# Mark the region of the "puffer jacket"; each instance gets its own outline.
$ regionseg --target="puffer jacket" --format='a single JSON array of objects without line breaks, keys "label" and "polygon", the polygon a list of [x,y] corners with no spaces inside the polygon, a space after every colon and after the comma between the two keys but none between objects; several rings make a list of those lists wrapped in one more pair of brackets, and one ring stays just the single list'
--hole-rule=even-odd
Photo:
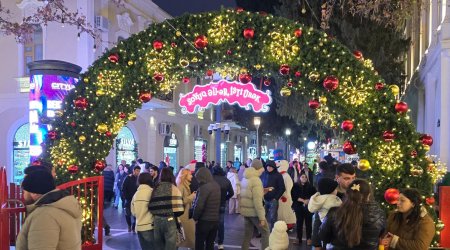
[{"label": "puffer jacket", "polygon": [[237,173],[234,173],[230,171],[227,175],[228,180],[231,182],[234,193],[234,195],[230,198],[237,198],[239,194],[240,196],[241,190],[241,184],[237,175]]},{"label": "puffer jacket", "polygon": [[263,200],[264,194],[262,182],[260,178],[261,173],[254,168],[248,167],[244,173],[245,181],[241,181],[241,194],[239,203],[240,209],[240,214],[245,217],[257,217],[261,220],[265,220],[265,210],[263,204]]},{"label": "puffer jacket", "polygon": [[311,197],[308,204],[308,210],[312,213],[318,212],[319,217],[320,215],[320,220],[323,221],[329,210],[333,207],[339,207],[342,203],[341,199],[335,195],[331,194],[326,194],[322,195],[318,192],[311,196]]},{"label": "puffer jacket", "polygon": [[82,210],[76,198],[63,190],[56,189],[46,194],[45,194],[33,204],[26,207],[27,211],[27,217],[17,238],[16,245],[16,250],[43,249],[68,250],[81,250],[81,220]]},{"label": "puffer jacket", "polygon": [[221,207],[225,207],[226,203],[226,201],[230,199],[234,195],[234,191],[231,182],[225,177],[225,173],[221,167],[213,167],[212,170],[213,178],[220,187],[221,189]]},{"label": "puffer jacket", "polygon": [[205,168],[200,168],[197,172],[195,176],[199,183],[199,189],[198,187],[196,198],[194,202],[193,209],[193,219],[196,221],[204,221],[219,222],[219,212],[221,200],[221,189],[219,185],[214,180],[209,169]]},{"label": "puffer jacket", "polygon": [[149,203],[153,190],[149,185],[145,184],[140,184],[135,194],[132,199],[131,206],[131,212],[136,218],[136,231],[147,231],[153,229],[153,222],[154,220],[152,215],[148,208]]},{"label": "puffer jacket", "polygon": [[378,204],[374,202],[370,202],[363,206],[363,220],[360,244],[351,248],[347,246],[346,240],[337,233],[339,229],[336,224],[336,212],[338,208],[335,207],[330,209],[325,219],[320,227],[319,234],[320,239],[325,243],[330,243],[333,247],[326,249],[341,250],[348,250],[352,249],[365,250],[378,250],[379,239],[384,232],[386,225],[386,217],[384,211],[380,208]]}]

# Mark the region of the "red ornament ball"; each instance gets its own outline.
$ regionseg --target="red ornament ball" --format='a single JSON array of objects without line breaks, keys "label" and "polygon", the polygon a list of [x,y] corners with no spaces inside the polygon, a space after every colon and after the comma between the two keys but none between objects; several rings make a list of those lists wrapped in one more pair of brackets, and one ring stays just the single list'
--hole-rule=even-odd
[{"label": "red ornament ball", "polygon": [[112,132],[110,131],[108,131],[104,134],[108,137],[111,137],[112,136]]},{"label": "red ornament ball", "polygon": [[432,146],[433,143],[433,139],[431,135],[427,134],[423,134],[420,138],[420,139],[422,143],[422,144],[430,146]]},{"label": "red ornament ball", "polygon": [[79,168],[78,167],[77,165],[69,165],[68,170],[71,174],[75,174],[77,173]]},{"label": "red ornament ball", "polygon": [[158,82],[160,82],[164,80],[164,75],[160,73],[155,73],[153,77],[154,80]]},{"label": "red ornament ball", "polygon": [[383,89],[384,87],[384,83],[380,82],[377,82],[375,85],[375,89],[379,91]]},{"label": "red ornament ball", "polygon": [[48,133],[48,137],[53,140],[55,140],[57,137],[57,132],[55,131],[49,131]]},{"label": "red ornament ball", "polygon": [[348,132],[352,130],[354,126],[353,122],[350,120],[344,120],[341,125],[341,127],[343,130]]},{"label": "red ornament ball", "polygon": [[228,49],[226,53],[228,55],[232,55],[232,50]]},{"label": "red ornament ball", "polygon": [[100,160],[96,160],[94,164],[94,170],[98,172],[103,171],[106,166],[106,163],[104,161]]},{"label": "red ornament ball", "polygon": [[297,29],[294,31],[294,35],[298,38],[301,37],[302,33],[302,29]]},{"label": "red ornament ball", "polygon": [[72,127],[76,127],[76,122],[71,122],[70,125]]},{"label": "red ornament ball", "polygon": [[301,76],[301,72],[300,71],[296,71],[295,74],[296,77],[300,77]]},{"label": "red ornament ball", "polygon": [[347,154],[356,154],[357,152],[356,146],[350,141],[345,141],[343,145],[343,152]]},{"label": "red ornament ball", "polygon": [[156,50],[161,50],[164,46],[163,42],[158,40],[154,40],[156,41],[153,41],[153,48]]},{"label": "red ornament ball", "polygon": [[239,77],[239,81],[242,83],[246,84],[252,81],[252,76],[249,74],[240,74]]},{"label": "red ornament ball", "polygon": [[185,85],[186,84],[190,83],[190,78],[188,77],[183,77],[182,81]]},{"label": "red ornament ball", "polygon": [[119,118],[121,119],[125,119],[126,118],[126,114],[124,112],[120,112],[119,114]]},{"label": "red ornament ball", "polygon": [[139,100],[144,103],[145,103],[149,102],[152,98],[152,96],[150,92],[143,92],[145,93],[141,93],[139,97]]},{"label": "red ornament ball", "polygon": [[337,77],[335,76],[328,76],[324,79],[323,84],[324,88],[329,92],[334,90],[337,89],[338,85],[339,85],[339,81]]},{"label": "red ornament ball", "polygon": [[194,45],[197,49],[201,49],[205,48],[208,44],[208,42],[207,37],[203,35],[200,35],[196,37],[194,41]]},{"label": "red ornament ball", "polygon": [[252,39],[254,36],[254,29],[252,28],[247,28],[243,30],[243,34],[244,38],[248,39]]},{"label": "red ornament ball", "polygon": [[119,59],[119,55],[116,53],[114,53],[108,56],[108,60],[113,63],[117,63]]},{"label": "red ornament ball", "polygon": [[265,86],[270,86],[271,82],[270,79],[264,79],[264,81],[263,82]]},{"label": "red ornament ball", "polygon": [[390,188],[385,191],[384,197],[387,202],[392,205],[395,204],[397,204],[399,198],[399,194],[400,194],[399,190],[394,188]]},{"label": "red ornament ball", "polygon": [[290,70],[290,67],[286,64],[284,64],[280,66],[279,72],[281,75],[285,75],[289,74]]},{"label": "red ornament ball", "polygon": [[294,84],[292,83],[294,82],[288,82],[287,85],[289,88],[292,88]]},{"label": "red ornament ball", "polygon": [[240,7],[236,7],[236,9],[235,9],[237,13],[240,13],[244,11],[244,8]]},{"label": "red ornament ball", "polygon": [[309,101],[308,104],[309,108],[314,109],[318,109],[316,108],[320,107],[320,103],[318,99],[313,99]]},{"label": "red ornament ball", "polygon": [[407,112],[408,110],[408,106],[406,102],[399,102],[395,104],[395,109],[397,113],[399,113],[403,114]]},{"label": "red ornament ball", "polygon": [[391,142],[393,139],[394,141],[395,135],[392,131],[388,130],[387,130],[385,131],[384,131],[382,136],[385,142]]},{"label": "red ornament ball", "polygon": [[363,55],[361,51],[357,50],[356,50],[352,52],[354,53],[353,54],[355,58],[359,60],[363,59]]},{"label": "red ornament ball", "polygon": [[177,44],[175,42],[171,42],[171,47],[173,48],[177,47]]},{"label": "red ornament ball", "polygon": [[83,109],[87,108],[88,104],[88,102],[86,98],[84,97],[79,97],[74,100],[74,104],[77,109]]},{"label": "red ornament ball", "polygon": [[427,197],[425,200],[428,205],[433,205],[435,202],[435,198],[433,197]]},{"label": "red ornament ball", "polygon": [[210,69],[206,71],[206,75],[208,76],[212,76],[214,73],[214,71]]},{"label": "red ornament ball", "polygon": [[417,156],[418,154],[416,150],[412,150],[410,154],[412,158],[418,157]]}]

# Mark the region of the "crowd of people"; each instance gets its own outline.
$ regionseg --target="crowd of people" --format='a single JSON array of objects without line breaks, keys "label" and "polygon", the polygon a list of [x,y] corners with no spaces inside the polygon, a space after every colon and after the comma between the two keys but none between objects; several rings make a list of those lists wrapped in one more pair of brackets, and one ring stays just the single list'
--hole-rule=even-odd
[{"label": "crowd of people", "polygon": [[[305,244],[316,250],[325,249],[379,249],[380,245],[387,249],[423,250],[428,248],[435,233],[434,221],[422,205],[422,196],[417,190],[408,188],[401,191],[396,210],[386,215],[374,198],[371,186],[365,179],[357,179],[357,169],[350,163],[339,163],[334,159],[325,157],[325,161],[315,162],[312,166],[295,160],[291,162],[281,159],[264,161],[260,159],[249,160],[238,167],[230,160],[223,169],[218,163],[208,164],[192,161],[186,166],[180,168],[175,177],[173,169],[163,164],[158,167],[140,160],[128,165],[122,161],[115,174],[110,165],[104,170],[105,199],[117,209],[121,203],[124,210],[129,232],[137,233],[141,248],[170,250],[185,247],[193,249],[213,249],[216,241],[219,249],[224,249],[225,224],[224,219],[226,211],[230,214],[240,214],[244,220],[244,233],[242,237],[242,249],[249,249],[256,228],[262,249],[287,249],[289,245],[288,231],[295,230],[297,238],[292,244]],[[79,249],[81,245],[81,210],[76,199],[55,187],[50,167],[32,166],[28,168],[22,185],[28,214],[23,227],[17,239],[17,249],[29,249],[29,245],[55,249]],[[109,235],[109,225],[105,222],[105,234]],[[303,235],[304,227],[306,232],[305,242]]]}]

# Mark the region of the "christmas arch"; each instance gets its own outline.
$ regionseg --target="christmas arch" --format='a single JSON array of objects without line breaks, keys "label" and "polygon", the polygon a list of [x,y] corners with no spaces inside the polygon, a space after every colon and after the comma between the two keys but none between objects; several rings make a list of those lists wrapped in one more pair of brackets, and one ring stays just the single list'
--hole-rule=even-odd
[{"label": "christmas arch", "polygon": [[[269,79],[276,77],[280,94],[286,98],[295,93],[309,99],[309,107],[315,110],[318,119],[325,124],[340,130],[347,139],[342,147],[347,154],[358,153],[361,159],[359,169],[369,171],[370,181],[375,187],[376,198],[383,204],[388,206],[384,199],[385,191],[390,188],[413,187],[420,189],[431,208],[433,201],[432,186],[446,171],[440,162],[426,155],[433,141],[430,136],[416,133],[408,114],[408,104],[398,101],[399,88],[395,85],[389,85],[377,74],[370,60],[365,59],[359,51],[352,52],[328,35],[295,22],[263,13],[252,13],[239,9],[193,15],[188,15],[156,24],[120,43],[102,56],[82,75],[80,83],[65,99],[63,109],[53,124],[54,129],[49,132],[42,160],[51,162],[56,168],[59,183],[99,174],[105,166],[104,160],[112,146],[113,139],[127,122],[136,118],[135,110],[156,95],[169,92],[178,84],[190,84],[190,78],[218,73],[224,77],[233,77],[243,83],[249,83],[253,77],[263,78],[265,85],[271,84]],[[386,194],[388,200],[397,194],[390,189]]]}]

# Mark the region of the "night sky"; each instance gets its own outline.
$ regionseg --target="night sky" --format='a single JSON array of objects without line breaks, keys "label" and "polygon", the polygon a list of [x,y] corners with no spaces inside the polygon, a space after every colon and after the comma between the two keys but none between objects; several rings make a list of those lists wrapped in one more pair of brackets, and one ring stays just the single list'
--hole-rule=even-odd
[{"label": "night sky", "polygon": [[162,9],[174,17],[179,16],[187,12],[190,13],[197,13],[215,10],[220,10],[221,6],[228,8],[236,6],[235,0],[154,0],[152,1]]}]

